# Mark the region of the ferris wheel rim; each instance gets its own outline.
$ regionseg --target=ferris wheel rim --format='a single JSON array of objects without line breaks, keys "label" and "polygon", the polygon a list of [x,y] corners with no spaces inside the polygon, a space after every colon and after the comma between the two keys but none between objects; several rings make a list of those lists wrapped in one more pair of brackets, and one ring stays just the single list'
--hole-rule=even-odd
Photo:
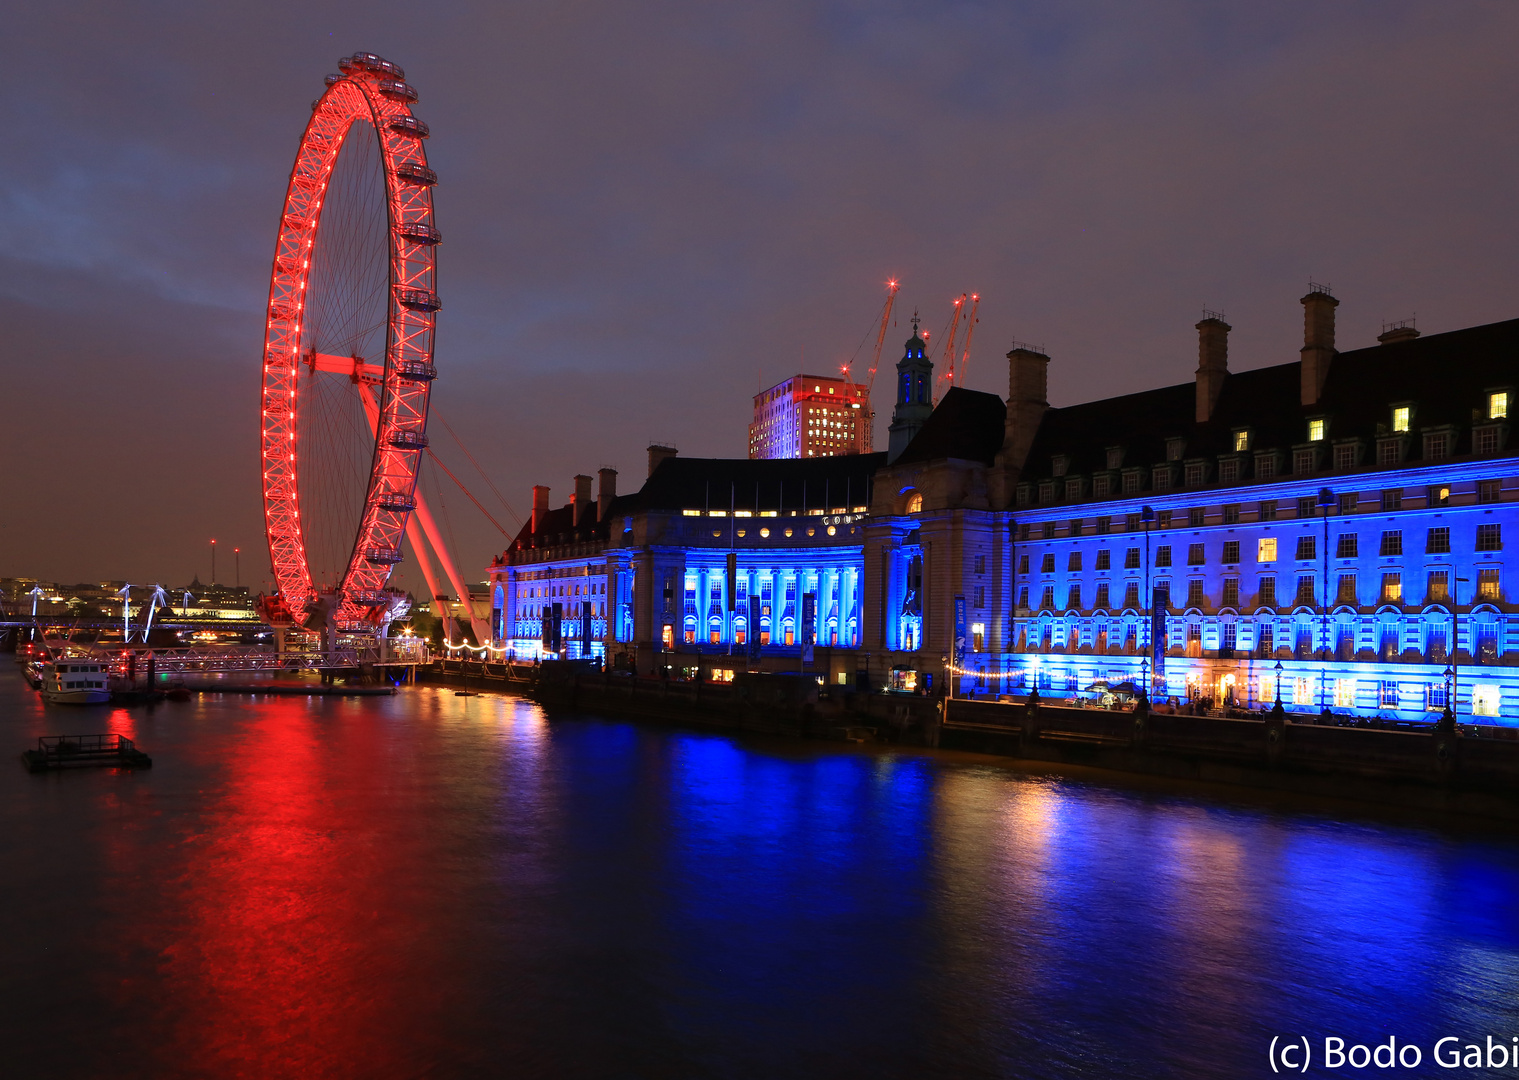
[{"label": "ferris wheel rim", "polygon": [[343,75],[329,76],[327,91],[315,101],[291,170],[277,234],[266,320],[261,395],[261,465],[266,531],[276,586],[297,624],[308,628],[321,595],[314,582],[300,518],[300,456],[296,424],[301,409],[300,376],[313,248],[320,233],[323,200],[339,154],[358,121],[370,123],[378,140],[384,180],[389,271],[383,373],[369,380],[380,392],[370,415],[374,443],[362,514],[329,620],[339,629],[351,630],[373,625],[369,615],[386,603],[385,585],[396,562],[415,501],[415,489],[426,433],[437,309],[436,247],[441,238],[434,224],[431,190],[437,177],[428,166],[423,143],[429,128],[409,111],[417,96],[398,67],[373,54],[359,53],[340,61]]}]

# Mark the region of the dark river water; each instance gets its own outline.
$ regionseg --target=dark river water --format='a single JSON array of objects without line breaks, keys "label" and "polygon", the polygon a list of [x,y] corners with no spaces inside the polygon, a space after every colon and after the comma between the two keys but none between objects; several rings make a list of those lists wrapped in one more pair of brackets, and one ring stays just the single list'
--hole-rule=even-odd
[{"label": "dark river water", "polygon": [[584,717],[548,719],[529,702],[426,688],[370,699],[210,697],[132,709],[43,707],[6,658],[0,676],[0,747],[16,754],[41,733],[126,732],[155,758],[151,771],[28,775],[18,762],[0,772],[0,1077],[1269,1077],[1271,1038],[1308,1039],[1316,1076],[1326,1040],[1420,1047],[1422,1068],[1341,1070],[1338,1075],[1519,1076],[1519,1069],[1434,1068],[1431,1052],[1519,1036],[1519,846],[1511,836],[1148,787],[1024,772],[972,757],[757,740]]}]

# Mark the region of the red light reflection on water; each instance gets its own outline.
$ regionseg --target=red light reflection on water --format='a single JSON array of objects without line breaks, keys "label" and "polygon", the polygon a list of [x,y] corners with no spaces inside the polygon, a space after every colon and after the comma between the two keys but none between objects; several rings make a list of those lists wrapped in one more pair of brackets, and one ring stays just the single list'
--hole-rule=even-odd
[{"label": "red light reflection on water", "polygon": [[395,1002],[397,981],[406,979],[407,940],[422,930],[410,919],[396,919],[394,892],[419,867],[402,865],[406,853],[378,841],[374,823],[363,820],[368,789],[354,791],[350,778],[368,772],[363,756],[381,753],[377,739],[335,738],[340,754],[324,745],[324,730],[344,720],[314,711],[304,699],[261,701],[256,718],[225,749],[228,770],[220,797],[208,803],[204,831],[188,837],[181,879],[170,884],[177,925],[158,961],[171,1016],[161,1018],[173,1033],[164,1058],[203,1075],[372,1075],[395,1068],[396,1017],[383,1015]]}]

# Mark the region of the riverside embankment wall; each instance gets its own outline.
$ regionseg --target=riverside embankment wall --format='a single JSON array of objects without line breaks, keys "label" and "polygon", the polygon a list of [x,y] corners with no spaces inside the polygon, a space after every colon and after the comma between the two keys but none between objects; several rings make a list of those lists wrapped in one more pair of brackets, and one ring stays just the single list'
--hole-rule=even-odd
[{"label": "riverside embankment wall", "polygon": [[[722,683],[650,679],[621,674],[550,669],[536,672],[532,683],[509,683],[547,708],[596,712],[674,723],[809,738],[850,738],[978,752],[1028,762],[1084,766],[1172,779],[1221,783],[1312,796],[1345,798],[1417,809],[1460,813],[1519,823],[1519,729],[1463,725],[1422,730],[1388,730],[1295,723],[1282,713],[1243,719],[1092,709],[1039,703],[950,700],[833,690],[821,697],[812,678],[767,676]],[[477,664],[432,676],[468,686],[508,688],[505,669],[486,675]]]},{"label": "riverside embankment wall", "polygon": [[1326,726],[1290,722],[1284,714],[1267,714],[1265,719],[1235,719],[1041,705],[954,700],[947,703],[937,745],[1036,761],[1082,765],[1161,777],[1217,782],[1307,795],[1350,798],[1409,807],[1473,814],[1519,822],[1519,729],[1461,725],[1422,731]]}]

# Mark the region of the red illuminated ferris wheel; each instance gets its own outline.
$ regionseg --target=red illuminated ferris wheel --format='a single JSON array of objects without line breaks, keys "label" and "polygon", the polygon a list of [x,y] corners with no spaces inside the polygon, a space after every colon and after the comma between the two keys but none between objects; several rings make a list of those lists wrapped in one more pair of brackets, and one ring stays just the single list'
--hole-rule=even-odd
[{"label": "red illuminated ferris wheel", "polygon": [[418,505],[417,478],[426,437],[436,313],[436,246],[442,238],[433,221],[432,190],[437,175],[427,166],[424,144],[429,128],[409,111],[417,95],[398,66],[370,53],[358,53],[339,62],[342,74],[327,76],[328,89],[314,104],[289,180],[273,263],[263,361],[261,458],[266,529],[276,585],[295,621],[306,628],[369,629],[392,599],[385,586],[396,563]]}]

